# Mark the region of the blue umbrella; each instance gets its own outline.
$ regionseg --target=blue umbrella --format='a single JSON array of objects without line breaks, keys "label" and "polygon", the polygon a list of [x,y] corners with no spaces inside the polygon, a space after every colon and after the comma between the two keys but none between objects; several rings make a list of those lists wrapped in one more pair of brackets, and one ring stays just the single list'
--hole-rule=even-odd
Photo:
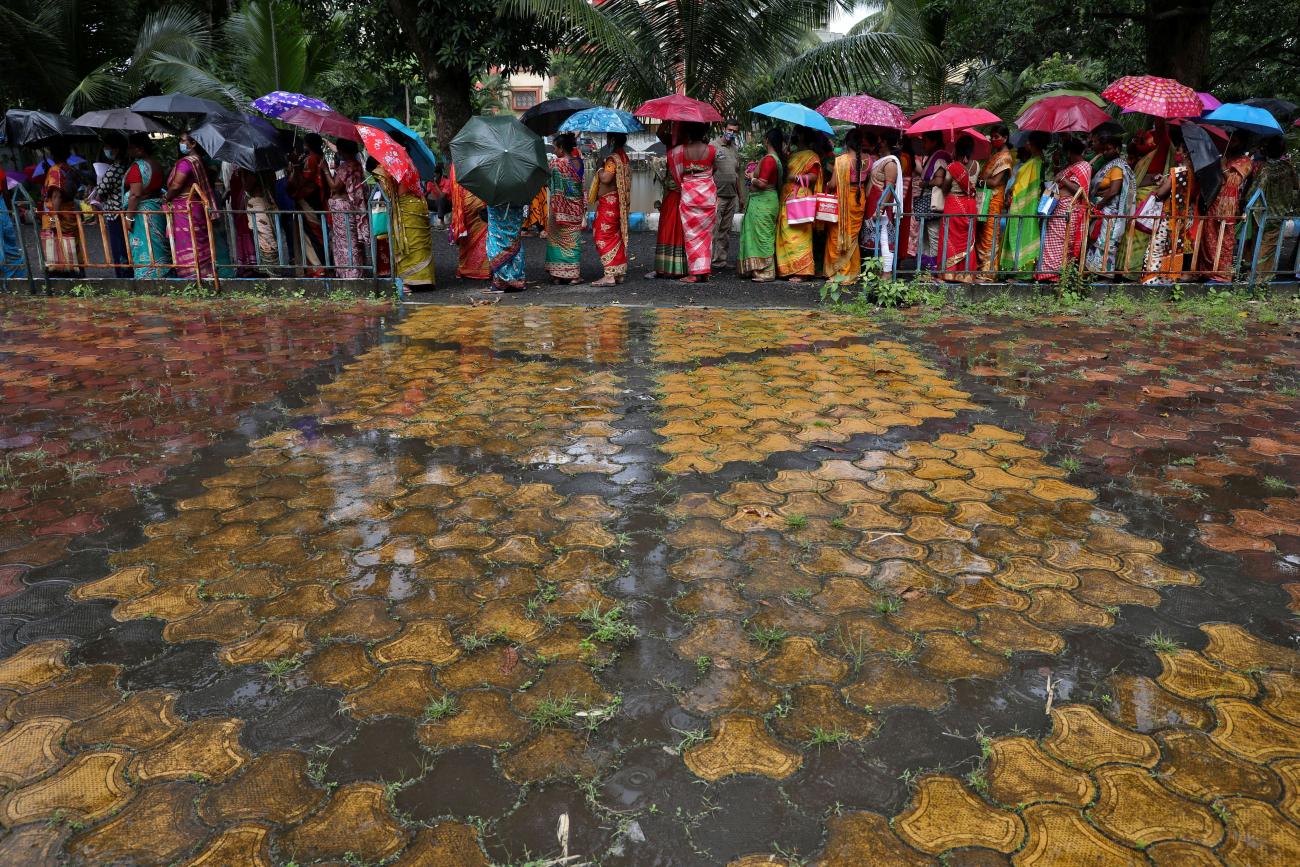
[{"label": "blue umbrella", "polygon": [[631,113],[615,109],[602,107],[595,107],[576,112],[564,121],[558,128],[560,132],[576,132],[631,133],[642,131],[643,127]]},{"label": "blue umbrella", "polygon": [[1214,124],[1233,127],[1264,136],[1281,135],[1283,131],[1277,120],[1266,109],[1242,104],[1224,103],[1203,117],[1203,120]]},{"label": "blue umbrella", "polygon": [[419,134],[400,121],[394,118],[360,117],[359,122],[381,129],[393,137],[407,152],[420,174],[422,180],[431,181],[435,179],[438,159]]},{"label": "blue umbrella", "polygon": [[817,130],[833,136],[835,132],[825,118],[814,110],[800,104],[777,101],[773,101],[751,108],[751,112]]}]

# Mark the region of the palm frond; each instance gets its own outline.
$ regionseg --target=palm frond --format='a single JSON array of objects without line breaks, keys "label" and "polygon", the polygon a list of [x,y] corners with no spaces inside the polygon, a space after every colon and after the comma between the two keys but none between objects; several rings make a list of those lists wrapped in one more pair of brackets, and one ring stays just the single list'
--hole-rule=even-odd
[{"label": "palm frond", "polygon": [[249,98],[235,86],[208,70],[193,64],[182,58],[164,54],[153,55],[149,63],[149,74],[151,79],[159,83],[165,91],[185,93],[194,96],[212,99],[240,109],[246,108]]},{"label": "palm frond", "polygon": [[110,60],[83,77],[68,94],[60,110],[65,115],[75,115],[97,107],[102,107],[126,102],[131,91],[120,62]]},{"label": "palm frond", "polygon": [[213,48],[213,37],[206,19],[195,9],[182,6],[165,6],[151,13],[144,21],[138,34],[131,62],[131,67],[146,71],[150,61],[155,55],[167,55],[195,65],[202,63],[210,56]]},{"label": "palm frond", "polygon": [[943,59],[937,48],[927,41],[895,33],[867,32],[830,41],[797,56],[774,69],[772,77],[783,84],[790,98],[799,99],[854,91],[890,78],[898,69],[916,69],[942,65]]}]

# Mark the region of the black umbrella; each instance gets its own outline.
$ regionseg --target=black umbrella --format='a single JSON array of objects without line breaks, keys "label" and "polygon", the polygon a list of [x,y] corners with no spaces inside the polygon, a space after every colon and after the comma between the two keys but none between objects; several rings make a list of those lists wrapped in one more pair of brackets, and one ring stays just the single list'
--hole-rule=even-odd
[{"label": "black umbrella", "polygon": [[1298,108],[1296,104],[1288,101],[1276,98],[1252,98],[1245,100],[1243,104],[1264,109],[1272,114],[1279,120],[1285,120],[1294,115]]},{"label": "black umbrella", "polygon": [[128,132],[163,133],[174,133],[173,129],[153,118],[125,108],[87,112],[76,119],[75,123],[80,126],[92,129]]},{"label": "black umbrella", "polygon": [[277,140],[268,136],[262,131],[242,118],[226,116],[209,118],[205,123],[191,131],[190,135],[211,158],[227,162],[251,171],[273,171],[287,166],[287,159]]},{"label": "black umbrella", "polygon": [[232,113],[230,109],[214,101],[179,93],[173,93],[164,95],[143,97],[132,104],[129,109],[137,113],[151,114],[203,116],[213,114],[228,115]]},{"label": "black umbrella", "polygon": [[5,113],[3,128],[5,142],[11,145],[22,146],[37,146],[57,138],[91,138],[95,136],[95,131],[82,127],[76,126],[70,118],[50,112],[18,109],[10,109]]},{"label": "black umbrella", "polygon": [[1184,122],[1180,125],[1183,135],[1184,143],[1192,164],[1200,192],[1202,203],[1206,205],[1213,202],[1222,183],[1222,167],[1220,154],[1209,132],[1200,126],[1190,122]]},{"label": "black umbrella", "polygon": [[581,98],[561,97],[540,102],[524,112],[519,119],[527,127],[540,135],[546,136],[555,134],[562,123],[572,115],[582,110],[595,107],[594,103]]}]

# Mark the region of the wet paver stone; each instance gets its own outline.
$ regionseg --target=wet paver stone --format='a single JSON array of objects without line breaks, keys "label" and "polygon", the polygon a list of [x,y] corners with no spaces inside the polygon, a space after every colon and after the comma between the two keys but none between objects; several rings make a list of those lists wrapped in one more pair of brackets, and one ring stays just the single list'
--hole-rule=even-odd
[{"label": "wet paver stone", "polygon": [[611,864],[1300,864],[1300,654],[1292,638],[1298,587],[1296,340],[1276,335],[1152,335],[1065,320],[1004,327],[961,320],[900,326],[811,311],[543,307],[291,308],[5,300],[0,383],[0,863],[487,865],[543,857]]}]

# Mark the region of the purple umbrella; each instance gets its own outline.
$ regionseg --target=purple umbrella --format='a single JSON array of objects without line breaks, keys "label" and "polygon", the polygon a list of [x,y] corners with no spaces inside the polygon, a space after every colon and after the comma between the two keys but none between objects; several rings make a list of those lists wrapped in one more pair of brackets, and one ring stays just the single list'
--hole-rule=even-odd
[{"label": "purple umbrella", "polygon": [[898,129],[906,129],[908,124],[906,115],[896,105],[865,94],[856,95],[832,97],[821,104],[817,109],[820,114],[829,118],[867,126],[875,126]]},{"label": "purple umbrella", "polygon": [[270,118],[278,118],[285,113],[295,108],[306,108],[324,111],[332,111],[332,108],[321,100],[301,94],[276,90],[258,98],[252,102],[252,106],[258,111]]}]

